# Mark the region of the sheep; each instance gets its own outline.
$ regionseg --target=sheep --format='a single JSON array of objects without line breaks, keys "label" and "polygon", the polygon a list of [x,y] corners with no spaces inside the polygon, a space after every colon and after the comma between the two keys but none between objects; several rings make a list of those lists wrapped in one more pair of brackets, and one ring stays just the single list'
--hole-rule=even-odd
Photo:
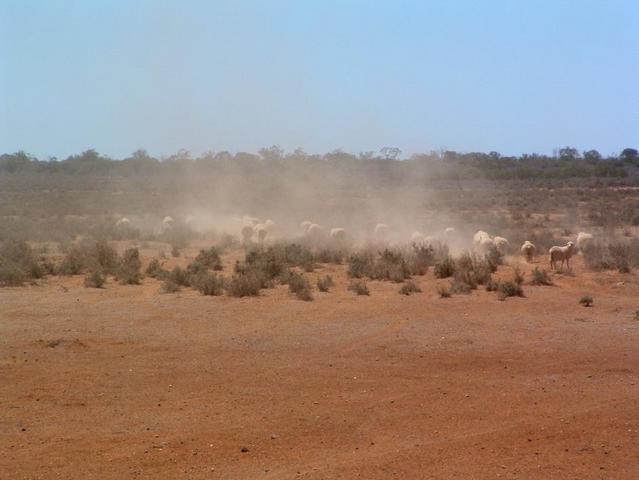
[{"label": "sheep", "polygon": [[346,232],[344,228],[336,227],[337,228],[332,228],[329,235],[331,240],[335,243],[341,245],[345,243],[347,238]]},{"label": "sheep", "polygon": [[388,242],[389,232],[390,234],[390,229],[388,225],[382,223],[378,223],[375,227],[373,233],[375,241],[379,243],[384,243]]},{"label": "sheep", "polygon": [[253,231],[257,237],[258,241],[262,244],[264,242],[268,234],[268,230],[265,224],[258,224],[253,227]]},{"label": "sheep", "polygon": [[165,216],[163,220],[162,221],[162,225],[166,227],[170,227],[173,226],[174,222],[174,220],[173,218],[169,216]]},{"label": "sheep", "polygon": [[306,237],[314,241],[320,240],[323,234],[323,230],[321,226],[317,224],[313,223],[312,223],[308,228],[306,232]]},{"label": "sheep", "polygon": [[503,255],[507,253],[510,247],[509,241],[506,238],[498,236],[493,237],[493,244],[496,249]]},{"label": "sheep", "polygon": [[254,229],[253,227],[249,225],[244,225],[241,230],[242,242],[246,244],[250,242],[254,233]]},{"label": "sheep", "polygon": [[576,246],[579,251],[582,251],[592,244],[594,242],[594,238],[592,234],[583,232],[579,232],[576,239]]},{"label": "sheep", "polygon": [[309,227],[314,223],[308,220],[305,220],[300,223],[300,227],[303,232],[303,233],[305,236],[308,232]]},{"label": "sheep", "polygon": [[528,262],[532,262],[536,249],[535,245],[531,242],[527,240],[523,243],[523,244],[521,248],[521,252],[525,257]]},{"label": "sheep", "polygon": [[550,259],[550,265],[551,269],[556,269],[557,263],[560,260],[562,268],[565,262],[568,268],[570,268],[569,261],[572,256],[575,252],[575,244],[571,241],[569,241],[566,246],[561,247],[559,246],[554,246],[549,249]]},{"label": "sheep", "polygon": [[260,219],[258,218],[245,215],[245,216],[242,217],[242,221],[244,225],[254,227],[259,224],[261,223]]},{"label": "sheep", "polygon": [[275,222],[273,220],[269,219],[267,219],[264,223],[265,228],[270,231],[274,229],[275,226]]},{"label": "sheep", "polygon": [[473,244],[476,250],[481,251],[479,252],[487,253],[493,245],[493,240],[487,232],[480,230],[474,234],[473,239]]},{"label": "sheep", "polygon": [[118,220],[117,219],[116,226],[119,227],[126,227],[130,226],[130,222],[131,223],[129,219],[125,217],[123,217]]},{"label": "sheep", "polygon": [[477,246],[481,243],[481,240],[486,238],[490,238],[489,234],[483,230],[479,230],[474,234],[473,239],[473,243],[476,247]]},{"label": "sheep", "polygon": [[410,243],[413,244],[421,245],[425,243],[425,238],[426,238],[421,232],[417,231],[416,231],[411,234],[410,239]]}]

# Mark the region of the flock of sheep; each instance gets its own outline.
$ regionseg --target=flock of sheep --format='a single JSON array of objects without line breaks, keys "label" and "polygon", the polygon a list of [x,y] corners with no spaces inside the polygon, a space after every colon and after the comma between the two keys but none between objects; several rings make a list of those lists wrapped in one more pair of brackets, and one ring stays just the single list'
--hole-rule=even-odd
[{"label": "flock of sheep", "polygon": [[[309,220],[301,221],[299,226],[301,234],[309,244],[316,246],[327,245],[337,247],[346,247],[350,241],[346,230],[340,226],[326,229],[320,225]],[[262,221],[258,218],[249,216],[234,219],[241,224],[240,235],[243,244],[249,244],[255,242],[262,244],[274,235],[276,228],[275,222],[269,219]],[[553,246],[548,250],[551,270],[563,265],[570,267],[569,261],[574,254],[588,246],[594,239],[592,234],[581,232],[577,235],[576,242],[569,241],[565,246]],[[493,247],[502,254],[508,254],[511,248],[508,240],[500,236],[491,236],[482,229],[473,234],[472,245],[476,253],[487,254]],[[409,244],[430,245],[439,242],[452,245],[457,239],[457,232],[455,228],[449,226],[436,236],[428,236],[418,231],[413,232],[409,239]],[[388,244],[391,237],[391,229],[387,224],[377,223],[372,231],[372,242],[378,245]],[[536,246],[527,239],[520,247],[521,254],[528,262],[532,261],[537,252]],[[174,227],[175,221],[171,216],[165,216],[161,223],[161,230],[165,231]],[[118,227],[128,227],[131,223],[128,218],[124,217],[115,222]],[[193,223],[194,217],[190,216],[184,221],[188,225]]]}]

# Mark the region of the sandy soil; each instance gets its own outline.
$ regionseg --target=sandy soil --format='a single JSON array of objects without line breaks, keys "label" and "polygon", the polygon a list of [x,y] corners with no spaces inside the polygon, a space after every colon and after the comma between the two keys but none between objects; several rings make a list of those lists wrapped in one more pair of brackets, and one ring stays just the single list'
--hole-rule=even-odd
[{"label": "sandy soil", "polygon": [[[397,294],[397,284],[370,281],[371,297],[358,297],[347,291],[343,267],[323,267],[311,275],[331,273],[338,283],[330,294],[316,293],[313,303],[292,298],[284,287],[268,290],[259,298],[204,297],[191,290],[160,295],[158,282],[146,278],[142,286],[124,287],[111,282],[102,290],[82,288],[82,277],[48,279],[39,286],[0,289],[0,479],[123,479],[127,478],[258,479],[485,479],[639,479],[639,321],[633,316],[639,308],[639,275],[585,272],[577,259],[574,276],[556,275],[554,287],[525,287],[526,297],[499,302],[494,294],[482,290],[444,300],[436,294],[438,281],[430,274],[417,280],[424,292],[407,297]],[[585,293],[593,294],[595,306],[584,309],[577,301]],[[500,274],[510,276],[508,266]]]}]

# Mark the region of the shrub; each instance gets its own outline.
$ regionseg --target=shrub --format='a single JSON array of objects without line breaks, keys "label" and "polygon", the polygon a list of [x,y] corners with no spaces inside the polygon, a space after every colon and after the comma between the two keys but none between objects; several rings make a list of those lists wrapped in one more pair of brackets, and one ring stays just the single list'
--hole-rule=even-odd
[{"label": "shrub", "polygon": [[160,261],[156,258],[153,258],[147,267],[146,274],[152,278],[161,279],[165,278],[169,273],[168,271],[162,268]]},{"label": "shrub", "polygon": [[497,267],[503,263],[503,255],[495,246],[491,246],[485,256],[486,260],[491,268],[491,273],[494,273],[497,269]]},{"label": "shrub", "polygon": [[494,292],[498,291],[498,290],[500,283],[499,281],[495,281],[491,278],[486,282],[485,287],[486,291],[490,292]]},{"label": "shrub", "polygon": [[73,246],[66,255],[58,266],[57,271],[58,275],[75,275],[80,274],[83,269],[85,262],[83,253],[79,247]]},{"label": "shrub", "polygon": [[180,250],[178,246],[177,245],[173,245],[171,249],[171,254],[174,258],[178,258],[180,255]]},{"label": "shrub", "polygon": [[206,250],[201,250],[194,260],[187,268],[188,272],[191,274],[196,274],[201,271],[209,269],[216,271],[221,271],[223,268],[221,258],[219,252],[214,246]]},{"label": "shrub", "polygon": [[179,291],[180,291],[180,286],[171,279],[170,278],[166,278],[162,284],[161,288],[161,292],[164,293],[175,293]]},{"label": "shrub", "polygon": [[102,288],[106,280],[105,276],[101,270],[96,269],[89,272],[85,275],[84,282],[84,288]]},{"label": "shrub", "polygon": [[409,256],[409,267],[411,275],[424,275],[427,273],[429,266],[434,265],[435,261],[435,253],[433,247],[429,245],[427,246],[423,245],[413,244],[411,253]]},{"label": "shrub", "polygon": [[370,295],[370,292],[366,283],[362,280],[352,280],[347,287],[349,291],[353,291],[354,292],[358,295]]},{"label": "shrub", "polygon": [[481,259],[475,255],[465,253],[459,257],[455,265],[454,279],[467,285],[472,289],[477,288],[477,285],[481,285],[487,283],[490,279],[492,270],[491,265],[487,259]]},{"label": "shrub", "polygon": [[504,300],[509,297],[515,297],[513,296],[524,297],[523,290],[520,284],[513,280],[514,281],[510,281],[500,282],[497,290],[499,299]]},{"label": "shrub", "polygon": [[294,294],[300,299],[307,301],[313,300],[311,292],[311,286],[308,280],[304,275],[292,272],[288,280],[289,292]]},{"label": "shrub", "polygon": [[255,296],[259,295],[259,291],[262,287],[262,279],[253,271],[248,271],[250,272],[237,273],[233,275],[228,285],[227,290],[228,295],[236,297]]},{"label": "shrub", "polygon": [[553,282],[547,270],[541,270],[536,266],[531,273],[531,282],[530,280],[531,285],[541,286],[542,285],[553,285]]},{"label": "shrub", "polygon": [[515,266],[513,274],[513,282],[517,284],[518,285],[522,285],[524,281],[524,277],[519,268]]},{"label": "shrub", "polygon": [[450,283],[450,288],[453,293],[458,294],[470,294],[473,288],[476,288],[465,282],[465,281],[458,278],[454,278]]},{"label": "shrub", "polygon": [[439,262],[435,264],[434,269],[434,274],[436,278],[447,278],[453,276],[455,272],[455,263],[451,257],[449,255]]},{"label": "shrub", "polygon": [[333,249],[321,249],[314,255],[314,259],[320,263],[343,264],[345,254],[343,250]]},{"label": "shrub", "polygon": [[348,264],[347,273],[350,278],[362,278],[370,275],[374,267],[374,257],[370,252],[366,251],[364,252],[359,252],[351,255],[348,259]]},{"label": "shrub", "polygon": [[0,247],[0,286],[21,286],[25,281],[40,278],[44,275],[44,271],[35,256],[31,247],[25,241],[19,241],[11,240],[3,243]]},{"label": "shrub", "polygon": [[585,307],[590,307],[593,305],[594,301],[592,296],[588,295],[584,295],[580,298],[579,303],[580,304]]},{"label": "shrub", "polygon": [[318,290],[321,292],[328,292],[330,287],[334,286],[334,282],[331,276],[330,275],[326,275],[326,276],[322,278],[318,278],[317,283]]},{"label": "shrub", "polygon": [[204,295],[216,296],[220,295],[224,292],[225,282],[223,278],[217,274],[206,271],[202,271],[191,279],[191,283],[194,288]]},{"label": "shrub", "polygon": [[453,295],[452,294],[449,288],[444,285],[440,285],[437,290],[438,294],[439,294],[440,298],[449,298]]},{"label": "shrub", "polygon": [[124,253],[118,265],[116,276],[118,281],[122,284],[139,284],[141,280],[141,275],[140,271],[141,267],[141,262],[139,256],[139,252],[137,248],[129,248]]},{"label": "shrub", "polygon": [[191,286],[190,277],[189,273],[184,269],[179,266],[175,266],[168,274],[166,278],[171,280],[174,283],[180,286]]},{"label": "shrub", "polygon": [[401,252],[388,249],[385,249],[374,262],[372,272],[370,272],[368,276],[372,279],[377,280],[390,280],[399,283],[410,277],[410,271],[406,261]]},{"label": "shrub", "polygon": [[411,280],[409,280],[405,282],[404,283],[399,290],[399,293],[405,295],[409,295],[412,293],[421,293],[421,290],[415,282]]}]

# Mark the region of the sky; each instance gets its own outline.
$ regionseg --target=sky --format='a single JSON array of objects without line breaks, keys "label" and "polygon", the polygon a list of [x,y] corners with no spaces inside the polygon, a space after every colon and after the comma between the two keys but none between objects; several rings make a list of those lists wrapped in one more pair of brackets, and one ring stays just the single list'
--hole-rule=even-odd
[{"label": "sky", "polygon": [[549,153],[562,146],[599,150],[603,155],[639,145],[639,0],[505,0],[377,1],[373,0],[151,1],[136,0],[72,1],[0,0],[0,153],[22,150],[44,159],[50,156],[62,158],[90,148],[119,159],[142,147],[159,157],[185,149],[197,154],[207,151],[255,151],[276,144],[288,151],[300,148],[312,154],[340,149],[350,152],[376,151],[385,146],[399,147],[406,155],[434,150],[497,151],[506,154]]}]

